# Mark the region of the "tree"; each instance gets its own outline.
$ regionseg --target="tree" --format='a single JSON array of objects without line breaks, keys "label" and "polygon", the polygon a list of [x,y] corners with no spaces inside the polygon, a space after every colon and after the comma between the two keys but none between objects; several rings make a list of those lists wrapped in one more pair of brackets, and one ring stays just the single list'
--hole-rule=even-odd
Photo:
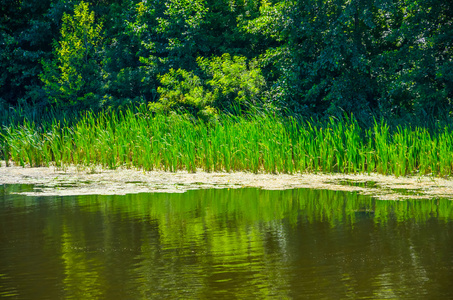
[{"label": "tree", "polygon": [[156,31],[158,24],[156,19],[159,15],[158,11],[164,9],[151,1],[127,0],[108,5],[104,24],[105,29],[104,48],[102,65],[103,69],[103,92],[107,100],[105,105],[117,107],[141,101],[152,101],[156,96],[156,90],[158,82],[157,77],[160,65],[156,56],[155,44],[158,37]]},{"label": "tree", "polygon": [[261,57],[261,62],[270,78],[272,87],[271,98],[280,106],[285,106],[299,114],[342,114],[346,112],[368,115],[379,109],[379,93],[381,88],[377,79],[377,65],[373,64],[379,55],[393,47],[386,36],[393,28],[388,28],[388,22],[391,27],[396,26],[385,16],[394,14],[395,6],[392,0],[355,0],[351,1],[339,0],[328,1],[322,0],[296,0],[292,1],[278,1],[274,4],[263,0],[260,10],[260,15],[243,26],[249,32],[267,39],[269,47]]},{"label": "tree", "polygon": [[81,1],[74,9],[74,14],[70,15],[65,13],[62,18],[61,37],[59,41],[54,43],[54,58],[50,61],[42,61],[44,71],[41,78],[45,85],[45,89],[51,102],[61,107],[97,108],[100,104],[100,96],[97,92],[100,86],[101,80],[101,69],[100,60],[98,55],[101,45],[101,36],[102,24],[95,24],[95,19],[94,12],[90,12],[88,3]]},{"label": "tree", "polygon": [[51,52],[50,42],[55,32],[56,24],[61,20],[55,20],[46,13],[52,10],[50,0],[25,0],[21,1],[9,0],[0,0],[0,70],[2,70],[0,76],[0,102],[4,101],[10,105],[14,105],[26,103],[42,106],[44,101],[44,94],[41,88],[42,84],[38,76],[42,70],[40,60]]},{"label": "tree", "polygon": [[385,58],[390,60],[392,65],[387,72],[383,72],[386,76],[388,84],[388,96],[396,107],[405,107],[410,114],[420,119],[429,119],[441,115],[446,115],[452,111],[453,91],[453,60],[453,28],[452,24],[453,16],[453,3],[449,1],[429,0],[420,0],[418,1],[404,1],[404,7],[405,13],[398,29],[399,35],[399,46],[392,52],[386,53]]}]

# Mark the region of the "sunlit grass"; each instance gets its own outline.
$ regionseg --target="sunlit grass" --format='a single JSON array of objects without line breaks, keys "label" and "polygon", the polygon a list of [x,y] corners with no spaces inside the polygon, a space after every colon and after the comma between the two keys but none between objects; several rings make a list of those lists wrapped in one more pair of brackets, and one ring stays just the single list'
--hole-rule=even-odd
[{"label": "sunlit grass", "polygon": [[207,123],[182,115],[154,115],[143,109],[137,111],[129,110],[117,113],[86,114],[76,122],[54,121],[37,124],[25,121],[18,125],[3,126],[0,141],[2,159],[8,158],[20,166],[60,166],[72,164],[83,166],[99,165],[113,169],[121,166],[146,170],[186,171],[195,172],[198,168],[207,171],[241,171],[275,173],[316,172],[364,173],[374,172],[402,176],[412,174],[446,176],[451,175],[453,168],[453,134],[450,128],[443,128],[431,133],[422,127],[408,128],[400,126],[393,130],[384,122],[377,122],[367,129],[362,129],[354,119],[331,119],[326,122],[304,121],[258,114],[252,117],[241,117],[225,116],[215,123]]}]

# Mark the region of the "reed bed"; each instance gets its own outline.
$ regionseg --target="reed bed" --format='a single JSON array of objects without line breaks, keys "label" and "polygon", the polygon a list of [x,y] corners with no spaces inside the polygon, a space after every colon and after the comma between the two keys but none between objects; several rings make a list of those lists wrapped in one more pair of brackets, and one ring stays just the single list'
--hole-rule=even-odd
[{"label": "reed bed", "polygon": [[153,114],[143,109],[121,112],[87,113],[76,122],[52,121],[39,124],[25,121],[18,125],[4,126],[0,132],[1,157],[23,166],[44,166],[55,165],[59,167],[71,164],[86,166],[100,165],[111,169],[122,167],[171,171],[184,170],[195,172],[198,168],[207,171],[241,171],[275,173],[313,172],[368,173],[374,172],[398,176],[417,175],[450,176],[453,169],[453,133],[449,127],[438,128],[433,132],[421,127],[409,128],[398,126],[391,130],[385,122],[377,122],[363,130],[353,118],[331,119],[327,122],[297,121],[292,118],[281,118],[258,114],[252,117],[223,116],[218,122],[208,123],[182,115]]}]

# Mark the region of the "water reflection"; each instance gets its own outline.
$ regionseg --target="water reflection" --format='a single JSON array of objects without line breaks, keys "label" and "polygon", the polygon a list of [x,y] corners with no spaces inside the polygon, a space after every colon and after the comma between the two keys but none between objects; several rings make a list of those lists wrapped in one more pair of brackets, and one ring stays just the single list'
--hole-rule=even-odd
[{"label": "water reflection", "polygon": [[444,200],[390,202],[374,200],[351,193],[308,190],[266,191],[256,189],[191,191],[184,194],[152,194],[116,196],[44,197],[39,198],[17,196],[12,192],[33,188],[29,186],[3,186],[0,191],[0,277],[0,296],[24,299],[138,299],[171,298],[206,299],[217,298],[238,299],[254,298],[406,298],[414,297],[453,298],[450,282],[453,277],[453,202]]}]

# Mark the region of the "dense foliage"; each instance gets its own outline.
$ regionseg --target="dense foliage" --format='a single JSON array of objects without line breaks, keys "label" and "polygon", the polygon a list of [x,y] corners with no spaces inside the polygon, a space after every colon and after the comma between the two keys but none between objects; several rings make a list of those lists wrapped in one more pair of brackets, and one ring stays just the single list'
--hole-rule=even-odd
[{"label": "dense foliage", "polygon": [[453,2],[438,0],[265,0],[261,1],[223,0],[143,0],[105,1],[39,0],[0,0],[0,107],[29,107],[41,111],[53,106],[69,111],[120,107],[130,104],[149,104],[152,110],[176,110],[180,108],[206,118],[212,118],[219,112],[236,108],[247,109],[253,106],[271,107],[275,110],[306,116],[342,115],[348,112],[367,119],[374,116],[420,119],[447,116],[452,113],[453,81]]}]

